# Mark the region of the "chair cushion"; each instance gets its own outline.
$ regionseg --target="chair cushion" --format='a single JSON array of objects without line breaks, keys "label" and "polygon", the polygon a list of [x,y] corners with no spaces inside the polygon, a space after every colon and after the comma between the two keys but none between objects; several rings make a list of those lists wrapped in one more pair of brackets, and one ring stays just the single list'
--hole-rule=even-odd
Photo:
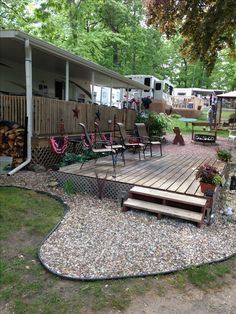
[{"label": "chair cushion", "polygon": [[140,143],[140,139],[129,139],[128,142],[129,143],[131,144]]}]

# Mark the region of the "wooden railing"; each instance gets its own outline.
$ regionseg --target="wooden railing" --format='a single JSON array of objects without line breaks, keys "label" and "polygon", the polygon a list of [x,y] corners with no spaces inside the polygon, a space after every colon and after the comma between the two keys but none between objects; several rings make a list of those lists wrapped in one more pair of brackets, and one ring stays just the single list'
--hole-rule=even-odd
[{"label": "wooden railing", "polygon": [[[81,133],[81,131],[78,126],[79,121],[86,125],[89,132],[94,132],[94,120],[100,118],[98,121],[102,131],[112,130],[115,122],[123,122],[125,125],[127,130],[133,130],[136,115],[135,111],[130,109],[119,109],[114,107],[100,106],[92,104],[85,104],[69,101],[65,101],[40,97],[33,97],[33,135],[36,136],[52,135],[59,134],[60,130],[60,123],[62,119],[64,123],[65,133],[70,135]],[[13,121],[23,126],[25,125],[26,107],[26,100],[25,96],[18,96],[0,95],[0,120]],[[73,110],[77,109],[78,117],[76,115]],[[108,123],[109,120],[112,123]]]}]

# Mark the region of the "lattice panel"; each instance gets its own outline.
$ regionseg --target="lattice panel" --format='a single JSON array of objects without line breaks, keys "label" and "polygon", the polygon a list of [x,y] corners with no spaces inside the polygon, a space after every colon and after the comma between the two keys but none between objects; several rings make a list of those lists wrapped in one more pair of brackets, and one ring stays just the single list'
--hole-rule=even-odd
[{"label": "lattice panel", "polygon": [[[42,147],[33,147],[32,150],[32,163],[37,164],[43,165],[44,167],[49,168],[53,165],[61,162],[64,155],[58,155],[53,152],[49,146],[46,146]],[[78,142],[75,146],[73,143],[70,143],[68,148],[66,152],[81,154],[82,150],[82,144]]]},{"label": "lattice panel", "polygon": [[62,159],[62,157],[61,155],[57,155],[52,152],[50,147],[36,147],[32,149],[32,163],[37,164],[43,165],[44,167],[49,168],[54,164],[55,164],[59,163]]},{"label": "lattice panel", "polygon": [[[98,186],[97,179],[95,178],[76,175],[71,174],[67,173],[53,171],[52,174],[58,181],[61,188],[62,187],[64,186],[65,182],[70,181],[72,182],[74,187],[75,191],[84,193],[88,193],[93,195],[97,195],[98,191]],[[107,180],[105,183],[103,196],[109,198],[115,199],[116,200],[120,200],[122,196],[123,197],[128,194],[128,191],[134,186],[130,184],[119,183],[121,182],[109,181]]]}]

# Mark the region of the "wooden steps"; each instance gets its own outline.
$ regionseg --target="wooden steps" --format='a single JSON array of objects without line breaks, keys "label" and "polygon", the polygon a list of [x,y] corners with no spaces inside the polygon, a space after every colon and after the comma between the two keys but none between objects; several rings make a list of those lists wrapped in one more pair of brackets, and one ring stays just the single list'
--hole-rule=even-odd
[{"label": "wooden steps", "polygon": [[127,199],[129,200],[125,201],[125,206],[128,207],[139,209],[161,214],[168,215],[175,217],[184,219],[200,223],[202,218],[202,213],[195,212],[191,211],[164,205],[160,204],[143,201],[134,199]]},{"label": "wooden steps", "polygon": [[207,200],[204,198],[200,198],[193,196],[187,195],[183,195],[176,193],[166,191],[156,190],[149,188],[145,188],[136,186],[131,189],[129,193],[129,197],[123,204],[123,210],[125,211],[131,208],[152,212],[156,214],[159,220],[161,215],[165,215],[174,217],[194,222],[200,227],[204,219],[205,213],[205,209]]}]

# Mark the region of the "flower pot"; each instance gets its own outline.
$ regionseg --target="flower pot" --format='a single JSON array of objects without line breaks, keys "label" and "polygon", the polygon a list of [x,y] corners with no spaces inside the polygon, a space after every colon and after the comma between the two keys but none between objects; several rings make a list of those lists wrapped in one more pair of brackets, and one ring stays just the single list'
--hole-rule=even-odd
[{"label": "flower pot", "polygon": [[205,194],[207,191],[214,191],[216,187],[215,185],[208,183],[200,182],[200,186],[201,192]]}]

